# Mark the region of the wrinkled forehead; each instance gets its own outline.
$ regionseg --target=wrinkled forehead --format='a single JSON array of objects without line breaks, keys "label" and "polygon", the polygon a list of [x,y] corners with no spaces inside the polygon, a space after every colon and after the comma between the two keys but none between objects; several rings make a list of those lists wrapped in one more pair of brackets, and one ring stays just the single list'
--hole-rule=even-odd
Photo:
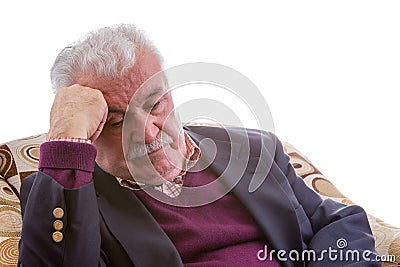
[{"label": "wrinkled forehead", "polygon": [[134,66],[126,72],[126,74],[120,79],[111,80],[103,79],[100,77],[92,78],[94,77],[83,77],[77,80],[79,84],[100,90],[104,96],[109,108],[126,109],[132,98],[136,102],[144,101],[150,94],[154,94],[155,91],[166,90],[166,79],[164,74],[162,71],[162,66],[155,54],[146,52],[144,52],[137,55],[136,61]]},{"label": "wrinkled forehead", "polygon": [[164,74],[160,69],[156,72],[144,73],[139,73],[140,77],[137,77],[138,73],[134,73],[134,75],[131,79],[131,83],[132,85],[129,91],[128,96],[132,103],[140,103],[144,101],[150,97],[155,95],[159,95],[167,91],[167,84],[166,79]]},{"label": "wrinkled forehead", "polygon": [[155,87],[162,86],[165,81],[164,76],[162,72],[162,67],[156,55],[152,53],[147,52],[143,52],[138,55],[137,61],[135,65],[127,73],[124,78],[129,84],[131,97],[134,94],[140,96],[145,95],[147,91],[151,90]]}]

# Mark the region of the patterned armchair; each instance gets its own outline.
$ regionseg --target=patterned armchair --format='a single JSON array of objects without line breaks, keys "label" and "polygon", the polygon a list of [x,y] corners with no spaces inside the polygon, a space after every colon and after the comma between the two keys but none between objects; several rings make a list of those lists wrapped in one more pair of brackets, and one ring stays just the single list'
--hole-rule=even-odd
[{"label": "patterned armchair", "polygon": [[[30,174],[36,171],[39,157],[39,149],[40,145],[45,139],[45,134],[43,134],[13,141],[0,145],[0,267],[11,266],[16,266],[18,257],[18,243],[20,236],[22,223],[21,212],[19,202],[19,192],[21,181]],[[330,198],[348,205],[353,205],[353,202],[345,196],[300,152],[288,143],[284,143],[284,147],[286,152],[290,157],[297,174],[304,179],[305,183],[324,198]],[[367,215],[376,241],[376,248],[379,254],[384,256],[391,255],[396,255],[396,263],[385,262],[382,266],[400,266],[400,228],[394,227],[375,217]]]}]

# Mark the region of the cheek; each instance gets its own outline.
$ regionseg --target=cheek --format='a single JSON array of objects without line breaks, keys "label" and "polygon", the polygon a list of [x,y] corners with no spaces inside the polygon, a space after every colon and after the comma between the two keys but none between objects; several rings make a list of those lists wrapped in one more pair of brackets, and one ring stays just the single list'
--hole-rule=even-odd
[{"label": "cheek", "polygon": [[179,134],[180,128],[180,123],[175,115],[173,106],[174,105],[170,104],[165,107],[165,108],[160,116],[160,123],[159,128],[166,132],[173,137]]},{"label": "cheek", "polygon": [[117,134],[114,132],[109,131],[105,130],[101,134],[97,140],[93,143],[95,146],[97,150],[99,156],[104,159],[107,158],[114,158],[112,159],[123,157],[122,141],[122,137],[121,133]]}]

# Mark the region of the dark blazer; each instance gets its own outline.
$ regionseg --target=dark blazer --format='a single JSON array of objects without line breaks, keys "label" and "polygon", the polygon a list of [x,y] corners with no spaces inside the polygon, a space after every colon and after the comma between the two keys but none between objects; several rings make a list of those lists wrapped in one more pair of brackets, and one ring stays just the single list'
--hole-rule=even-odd
[{"label": "dark blazer", "polygon": [[[272,249],[285,251],[287,260],[281,262],[285,266],[344,266],[351,263],[342,261],[331,262],[326,251],[322,261],[295,261],[296,251],[300,254],[305,250],[315,250],[318,256],[330,247],[337,250],[337,239],[344,238],[348,244],[342,251],[344,256],[346,251],[359,253],[360,260],[353,262],[353,266],[380,266],[379,262],[366,262],[362,257],[362,252],[371,251],[370,259],[375,259],[374,241],[365,212],[358,206],[347,206],[328,199],[324,200],[312,190],[306,186],[301,178],[297,177],[279,140],[271,133],[239,128],[224,129],[216,127],[192,126],[184,129],[201,146],[202,160],[212,162],[211,167],[220,178],[224,185],[233,188],[232,192],[248,210],[264,233]],[[65,189],[52,178],[40,171],[24,180],[21,187],[21,204],[23,216],[23,224],[21,240],[19,246],[20,266],[184,266],[177,251],[171,241],[146,208],[133,192],[120,186],[112,176],[96,166],[94,174],[94,181],[78,189]],[[57,207],[61,207],[65,212],[63,219],[64,225],[62,242],[56,243],[52,239],[54,216],[52,212]]]}]

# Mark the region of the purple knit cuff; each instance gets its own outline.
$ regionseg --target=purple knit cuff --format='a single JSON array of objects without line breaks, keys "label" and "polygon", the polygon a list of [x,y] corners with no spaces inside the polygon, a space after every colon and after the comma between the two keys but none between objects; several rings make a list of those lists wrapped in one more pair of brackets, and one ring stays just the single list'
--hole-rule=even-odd
[{"label": "purple knit cuff", "polygon": [[73,169],[85,171],[89,172],[93,172],[95,164],[96,150],[94,146],[90,144],[73,142],[61,141],[54,141],[52,142],[45,142],[41,144],[40,149],[39,169],[47,168],[56,169]]}]

